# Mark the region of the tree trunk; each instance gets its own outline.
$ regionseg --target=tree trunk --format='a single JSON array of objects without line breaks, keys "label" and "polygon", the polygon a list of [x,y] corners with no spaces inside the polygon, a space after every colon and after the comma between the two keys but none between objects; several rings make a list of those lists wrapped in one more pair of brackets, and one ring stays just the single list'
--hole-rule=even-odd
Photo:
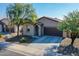
[{"label": "tree trunk", "polygon": [[23,27],[21,32],[22,34],[23,37]]},{"label": "tree trunk", "polygon": [[72,46],[76,37],[77,37],[77,33],[71,33],[71,37],[72,41],[71,44]]},{"label": "tree trunk", "polygon": [[71,37],[72,41],[71,44],[72,46],[75,40],[75,37]]},{"label": "tree trunk", "polygon": [[69,38],[69,32],[65,32],[67,33],[67,37]]},{"label": "tree trunk", "polygon": [[19,23],[17,26],[17,36],[19,36]]}]

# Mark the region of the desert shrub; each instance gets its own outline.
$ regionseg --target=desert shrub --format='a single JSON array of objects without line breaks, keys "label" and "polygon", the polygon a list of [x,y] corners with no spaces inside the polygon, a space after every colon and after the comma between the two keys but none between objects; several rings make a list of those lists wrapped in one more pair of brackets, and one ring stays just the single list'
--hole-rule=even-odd
[{"label": "desert shrub", "polygon": [[20,43],[24,43],[27,42],[27,38],[23,37],[20,39]]},{"label": "desert shrub", "polygon": [[0,39],[2,36],[2,34],[0,34]]},{"label": "desert shrub", "polygon": [[7,42],[13,42],[26,43],[32,43],[34,41],[32,37],[30,36],[25,36],[19,35],[21,36],[17,36],[9,38],[6,39]]}]

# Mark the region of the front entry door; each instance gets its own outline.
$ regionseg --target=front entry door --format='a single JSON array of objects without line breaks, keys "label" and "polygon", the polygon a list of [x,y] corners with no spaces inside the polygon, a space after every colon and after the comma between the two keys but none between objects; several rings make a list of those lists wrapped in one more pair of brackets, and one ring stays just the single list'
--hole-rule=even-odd
[{"label": "front entry door", "polygon": [[37,25],[35,27],[35,35],[38,36],[39,34],[39,29]]}]

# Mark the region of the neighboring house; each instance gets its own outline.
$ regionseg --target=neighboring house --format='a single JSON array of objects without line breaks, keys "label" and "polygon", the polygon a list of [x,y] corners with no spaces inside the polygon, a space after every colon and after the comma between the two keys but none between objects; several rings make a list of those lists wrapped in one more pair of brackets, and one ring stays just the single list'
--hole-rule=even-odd
[{"label": "neighboring house", "polygon": [[[9,32],[8,24],[10,23],[10,20],[8,18],[4,18],[0,20],[4,24],[4,26],[2,26],[4,28],[5,32]],[[4,27],[5,26],[5,27]],[[1,30],[1,29],[0,30]]]},{"label": "neighboring house", "polygon": [[27,25],[29,26],[24,26],[23,29],[23,35],[29,35],[34,36],[32,35],[39,36],[45,35],[58,36],[62,36],[62,32],[57,29],[57,26],[60,21],[60,19],[55,18],[51,18],[47,17],[43,16],[45,17],[42,17],[38,19],[36,24],[32,25],[32,24]]},{"label": "neighboring house", "polygon": [[[17,32],[17,28],[16,25],[12,26],[10,25],[11,21],[11,20],[7,18],[4,18],[0,20],[0,32],[7,32],[16,33]],[[20,29],[21,29],[21,28],[20,27]]]},{"label": "neighboring house", "polygon": [[5,28],[6,27],[5,23],[4,23],[0,21],[0,32],[5,32],[6,31]]}]

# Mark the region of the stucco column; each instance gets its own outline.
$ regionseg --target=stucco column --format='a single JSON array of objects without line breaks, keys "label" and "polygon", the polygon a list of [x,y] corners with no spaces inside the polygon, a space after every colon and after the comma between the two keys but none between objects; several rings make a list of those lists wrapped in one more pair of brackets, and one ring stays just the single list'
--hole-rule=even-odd
[{"label": "stucco column", "polygon": [[41,36],[41,26],[38,25],[39,29],[38,30],[38,35]]},{"label": "stucco column", "polygon": [[44,34],[44,26],[40,27],[42,28],[41,31],[42,37]]},{"label": "stucco column", "polygon": [[67,37],[67,34],[64,30],[63,33],[63,37]]}]

